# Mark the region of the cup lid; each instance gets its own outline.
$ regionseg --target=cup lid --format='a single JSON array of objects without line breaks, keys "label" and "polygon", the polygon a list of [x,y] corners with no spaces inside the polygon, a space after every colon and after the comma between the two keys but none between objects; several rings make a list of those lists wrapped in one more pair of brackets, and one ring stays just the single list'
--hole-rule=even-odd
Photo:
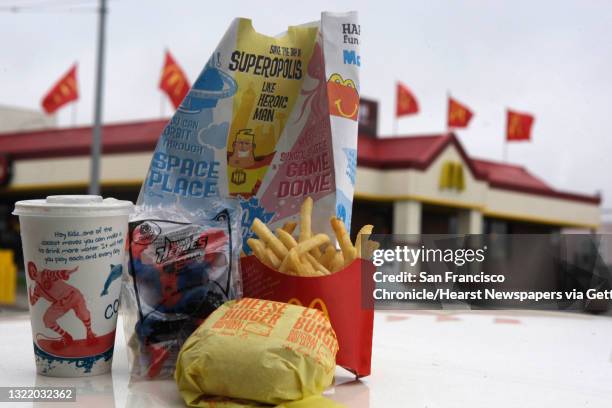
[{"label": "cup lid", "polygon": [[49,196],[45,199],[40,199],[19,201],[15,203],[14,215],[23,216],[64,216],[68,217],[89,216],[110,216],[129,215],[133,210],[133,204],[129,201],[118,200],[113,198],[103,198],[97,195],[58,195],[54,196]]}]

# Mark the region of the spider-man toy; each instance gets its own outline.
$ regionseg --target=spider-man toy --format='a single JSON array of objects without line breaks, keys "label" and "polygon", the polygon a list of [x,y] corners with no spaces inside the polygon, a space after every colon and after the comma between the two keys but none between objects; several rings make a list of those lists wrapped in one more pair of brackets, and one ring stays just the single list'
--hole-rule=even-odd
[{"label": "spider-man toy", "polygon": [[139,317],[135,330],[140,346],[140,364],[145,367],[148,378],[156,378],[162,372],[172,373],[178,352],[186,339],[212,311],[229,299],[229,284],[232,272],[232,264],[230,255],[231,241],[229,232],[221,228],[214,228],[196,224],[154,220],[144,220],[130,223],[130,268],[138,307]]}]

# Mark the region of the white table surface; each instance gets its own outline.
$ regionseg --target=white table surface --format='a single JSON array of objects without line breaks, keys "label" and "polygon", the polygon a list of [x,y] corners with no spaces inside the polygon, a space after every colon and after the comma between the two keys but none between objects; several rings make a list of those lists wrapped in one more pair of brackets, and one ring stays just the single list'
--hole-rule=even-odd
[{"label": "white table surface", "polygon": [[[410,312],[376,312],[372,376],[355,382],[345,370],[337,369],[336,386],[326,392],[326,396],[352,407],[484,407],[538,407],[571,407],[612,408],[612,317],[536,312],[440,312],[414,311]],[[75,379],[60,379],[36,376],[29,323],[25,315],[0,318],[0,386],[77,386],[77,402],[64,405],[71,407],[153,407],[184,406],[172,381],[144,382],[130,385],[123,331],[118,330],[112,375]],[[17,407],[40,406],[60,407],[57,403],[18,403]]]}]

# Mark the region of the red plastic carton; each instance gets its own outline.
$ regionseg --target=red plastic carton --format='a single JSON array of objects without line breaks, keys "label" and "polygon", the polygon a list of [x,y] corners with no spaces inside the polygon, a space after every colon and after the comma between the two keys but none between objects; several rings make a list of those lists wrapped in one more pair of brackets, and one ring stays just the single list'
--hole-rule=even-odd
[{"label": "red plastic carton", "polygon": [[328,316],[336,333],[339,344],[339,350],[336,358],[337,364],[352,372],[359,378],[371,374],[371,364],[373,325],[373,308],[361,299],[363,294],[371,293],[372,280],[361,278],[372,274],[374,267],[371,262],[360,259],[356,260],[347,267],[330,275],[319,277],[302,277],[284,274],[271,269],[262,263],[254,256],[241,257],[243,296],[296,304],[319,309]]}]

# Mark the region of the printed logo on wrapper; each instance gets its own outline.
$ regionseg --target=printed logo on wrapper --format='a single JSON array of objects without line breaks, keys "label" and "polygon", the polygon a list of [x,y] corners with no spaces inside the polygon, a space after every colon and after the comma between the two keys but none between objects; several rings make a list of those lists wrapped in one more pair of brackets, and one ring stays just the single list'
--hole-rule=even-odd
[{"label": "printed logo on wrapper", "polygon": [[[175,377],[179,392],[188,406],[217,406],[220,400],[232,406],[243,405],[270,406],[291,405],[324,406],[313,401],[312,396],[322,393],[333,381],[336,366],[335,357],[338,350],[338,343],[332,325],[319,311],[289,304],[258,299],[243,298],[237,301],[227,302],[210,315],[186,341],[178,358]],[[300,399],[307,399],[301,404]]]},{"label": "printed logo on wrapper", "polygon": [[292,298],[287,301],[287,303],[296,305],[301,306],[306,306],[306,307],[320,310],[329,321],[329,313],[326,306],[324,301],[322,299],[318,298],[313,299],[310,303],[307,304],[307,306],[302,303],[299,299],[295,298]]}]

